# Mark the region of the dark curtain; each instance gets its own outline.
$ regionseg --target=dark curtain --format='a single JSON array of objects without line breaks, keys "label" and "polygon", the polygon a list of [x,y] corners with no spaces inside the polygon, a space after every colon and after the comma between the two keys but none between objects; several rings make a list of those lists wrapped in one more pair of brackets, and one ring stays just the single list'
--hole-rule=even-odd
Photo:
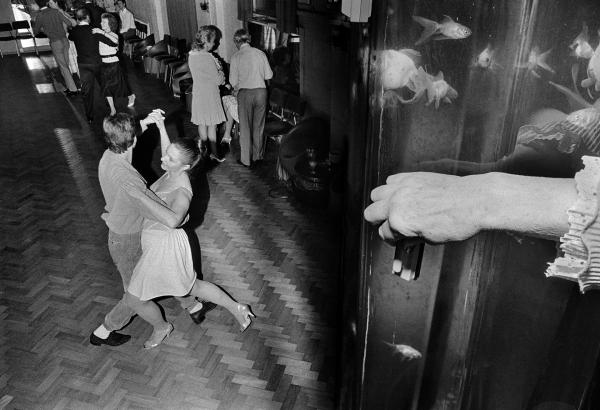
[{"label": "dark curtain", "polygon": [[276,17],[277,21],[276,25],[278,30],[285,33],[297,33],[297,0],[277,0],[276,7]]},{"label": "dark curtain", "polygon": [[253,7],[252,0],[238,0],[238,20],[242,21],[245,28],[247,28],[247,22],[252,16],[253,11]]},{"label": "dark curtain", "polygon": [[196,8],[194,0],[178,0],[176,1],[167,1],[167,12],[169,24],[169,29],[171,36],[182,39],[186,39],[188,46],[192,42],[198,29],[198,26],[196,16]]}]

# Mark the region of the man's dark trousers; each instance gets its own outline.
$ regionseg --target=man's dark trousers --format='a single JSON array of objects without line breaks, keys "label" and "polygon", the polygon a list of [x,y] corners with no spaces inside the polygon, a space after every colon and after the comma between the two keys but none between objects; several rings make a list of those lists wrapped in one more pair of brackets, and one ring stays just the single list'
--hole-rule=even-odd
[{"label": "man's dark trousers", "polygon": [[100,64],[85,64],[79,63],[79,67],[81,82],[81,92],[83,99],[85,113],[88,120],[93,119],[94,113],[94,98],[95,84],[97,81],[100,85]]}]

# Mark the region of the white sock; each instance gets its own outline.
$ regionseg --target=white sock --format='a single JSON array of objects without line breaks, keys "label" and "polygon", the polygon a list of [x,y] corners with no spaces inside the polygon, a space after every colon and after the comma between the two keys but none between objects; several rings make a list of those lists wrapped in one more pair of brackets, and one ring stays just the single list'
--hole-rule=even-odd
[{"label": "white sock", "polygon": [[202,302],[197,302],[195,306],[190,309],[189,310],[189,314],[192,314],[202,309],[203,305]]},{"label": "white sock", "polygon": [[109,336],[111,332],[104,327],[104,325],[100,325],[96,330],[94,330],[93,334],[98,337],[102,339],[107,339]]}]

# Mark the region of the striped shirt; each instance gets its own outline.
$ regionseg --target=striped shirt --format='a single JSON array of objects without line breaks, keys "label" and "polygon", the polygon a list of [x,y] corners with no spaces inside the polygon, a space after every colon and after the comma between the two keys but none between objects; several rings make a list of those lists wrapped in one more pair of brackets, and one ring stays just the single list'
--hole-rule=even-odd
[{"label": "striped shirt", "polygon": [[557,122],[551,122],[542,126],[527,125],[520,127],[517,140],[521,144],[533,146],[544,141],[558,141],[557,149],[564,153],[570,154],[577,151],[584,155],[589,155],[600,156],[600,111],[594,108],[586,108],[572,113],[562,120]]},{"label": "striped shirt", "polygon": [[118,54],[118,34],[111,32],[105,32],[100,29],[93,29],[93,32],[97,37],[99,41],[99,52],[103,63],[113,63],[119,61]]},{"label": "striped shirt", "polygon": [[600,180],[600,157],[583,156],[582,160],[585,165],[584,169],[576,174],[575,181],[578,194],[577,200],[568,211],[569,231],[560,238],[560,247],[564,255],[557,258],[550,264],[545,273],[547,277],[556,277],[577,282],[582,293],[592,289],[600,289],[600,223],[598,219],[599,209],[598,204]]}]

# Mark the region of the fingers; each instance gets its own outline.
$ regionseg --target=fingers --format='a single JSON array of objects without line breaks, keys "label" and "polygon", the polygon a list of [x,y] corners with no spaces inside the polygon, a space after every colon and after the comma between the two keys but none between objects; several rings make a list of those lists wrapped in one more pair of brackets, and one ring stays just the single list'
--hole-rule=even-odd
[{"label": "fingers", "polygon": [[165,112],[161,109],[155,109],[151,112],[150,112],[146,118],[148,123],[155,123],[163,122],[164,120],[164,116]]},{"label": "fingers", "polygon": [[390,226],[388,220],[387,220],[379,226],[378,232],[379,236],[387,243],[393,245],[399,240],[402,239],[402,235],[399,234],[393,231]]},{"label": "fingers", "polygon": [[389,201],[377,201],[367,207],[364,211],[364,218],[369,222],[373,224],[378,224],[384,221],[388,218],[389,205]]},{"label": "fingers", "polygon": [[398,186],[392,185],[382,185],[378,187],[377,187],[371,191],[371,200],[374,201],[379,201],[387,199],[398,189]]}]

